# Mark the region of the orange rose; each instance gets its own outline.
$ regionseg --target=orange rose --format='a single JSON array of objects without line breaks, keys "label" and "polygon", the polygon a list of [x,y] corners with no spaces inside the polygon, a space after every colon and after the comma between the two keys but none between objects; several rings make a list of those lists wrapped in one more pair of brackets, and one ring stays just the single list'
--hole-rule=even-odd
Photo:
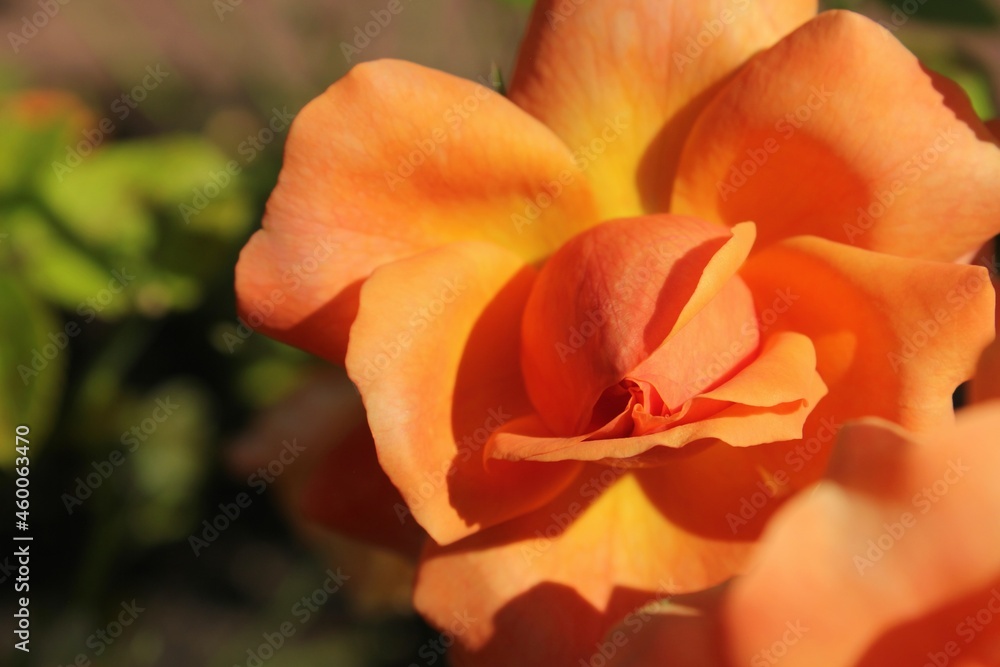
[{"label": "orange rose", "polygon": [[860,422],[844,429],[827,478],[812,492],[792,500],[776,515],[765,534],[755,566],[721,595],[692,597],[683,615],[651,613],[615,631],[625,637],[608,667],[770,665],[814,667],[983,666],[1000,664],[1000,532],[996,528],[1000,505],[996,474],[1000,466],[1000,402],[961,411],[958,424],[919,439],[883,422]]},{"label": "orange rose", "polygon": [[757,535],[781,502],[822,475],[837,430],[845,420],[872,414],[918,432],[952,421],[951,397],[993,335],[993,295],[985,269],[952,263],[978,248],[1000,228],[1000,150],[956,86],[927,71],[878,25],[846,11],[815,14],[815,2],[539,2],[506,98],[476,84],[407,63],[383,61],[359,66],[302,111],[289,134],[284,167],[260,230],[245,247],[236,272],[241,316],[267,334],[345,365],[364,401],[370,430],[342,447],[343,464],[325,466],[320,487],[357,489],[359,479],[389,478],[383,501],[368,492],[364,523],[348,499],[326,514],[330,524],[391,546],[410,542],[394,536],[413,519],[427,532],[416,583],[415,606],[443,630],[467,614],[453,657],[461,664],[569,665],[588,656],[608,629],[655,596],[703,590],[743,570]]}]

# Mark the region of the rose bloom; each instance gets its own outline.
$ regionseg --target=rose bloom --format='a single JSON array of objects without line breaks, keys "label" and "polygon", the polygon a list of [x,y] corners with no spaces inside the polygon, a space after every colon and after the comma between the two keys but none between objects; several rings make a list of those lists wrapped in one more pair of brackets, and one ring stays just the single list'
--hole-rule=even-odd
[{"label": "rose bloom", "polygon": [[400,61],[361,64],[303,109],[290,130],[283,169],[259,230],[243,249],[236,275],[240,314],[250,326],[346,367],[363,400],[368,423],[330,451],[304,495],[307,511],[331,527],[418,556],[415,607],[454,640],[456,665],[585,665],[608,632],[648,602],[704,590],[746,570],[763,527],[781,504],[823,476],[838,431],[846,421],[871,415],[912,433],[935,432],[953,422],[952,395],[994,336],[994,296],[987,269],[960,264],[1000,230],[1000,149],[957,85],[928,71],[884,29],[859,15],[838,11],[817,15],[814,1],[562,1],[537,4],[506,97],[469,81]]}]

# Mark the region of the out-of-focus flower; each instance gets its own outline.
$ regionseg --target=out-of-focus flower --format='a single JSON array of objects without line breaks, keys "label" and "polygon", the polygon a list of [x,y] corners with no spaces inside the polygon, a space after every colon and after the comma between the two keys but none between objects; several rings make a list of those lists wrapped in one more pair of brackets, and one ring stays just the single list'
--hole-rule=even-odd
[{"label": "out-of-focus flower", "polygon": [[995,528],[1000,506],[996,472],[1000,467],[1000,403],[993,402],[961,411],[957,425],[920,438],[878,420],[854,423],[843,430],[827,478],[813,491],[790,501],[770,522],[753,568],[720,593],[690,600],[688,604],[639,616],[630,628],[624,625],[610,634],[619,635],[610,667],[639,667],[668,664],[677,667],[780,664],[790,667],[894,667],[898,665],[983,666],[1000,663],[1000,533]]}]

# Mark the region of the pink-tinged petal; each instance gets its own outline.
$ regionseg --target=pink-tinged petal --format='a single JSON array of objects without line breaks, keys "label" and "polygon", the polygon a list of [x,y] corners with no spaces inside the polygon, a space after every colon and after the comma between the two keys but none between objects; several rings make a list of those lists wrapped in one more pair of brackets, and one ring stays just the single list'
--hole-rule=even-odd
[{"label": "pink-tinged petal", "polygon": [[[415,593],[415,606],[433,624],[446,630],[456,614],[467,614],[476,620],[460,633],[451,654],[455,664],[487,667],[573,665],[597,652],[604,635],[630,612],[663,595],[709,587],[740,569],[748,554],[748,543],[733,541],[727,530],[725,537],[701,534],[672,522],[657,505],[677,492],[664,487],[656,491],[636,474],[601,466],[589,466],[566,492],[544,508],[444,548],[429,543],[419,570]],[[679,512],[687,498],[674,497]]]},{"label": "pink-tinged petal", "polygon": [[578,471],[580,464],[509,463],[496,461],[486,469],[482,450],[492,429],[530,410],[518,364],[520,317],[537,272],[512,252],[489,244],[467,242],[452,244],[378,269],[363,286],[347,356],[348,374],[361,390],[381,465],[401,493],[413,515],[438,543],[446,544],[539,507],[559,493]]},{"label": "pink-tinged petal", "polygon": [[770,46],[816,14],[816,0],[629,0],[542,0],[536,4],[511,82],[510,98],[554,130],[571,149],[595,186],[603,219],[667,211],[671,187],[681,147],[695,119],[721,83],[755,53]]},{"label": "pink-tinged petal", "polygon": [[756,359],[728,382],[691,400],[680,413],[666,417],[647,416],[644,421],[645,430],[654,432],[600,439],[600,432],[571,437],[554,437],[536,416],[510,421],[495,432],[487,447],[487,455],[502,460],[562,461],[571,460],[617,462],[623,465],[653,465],[671,461],[671,455],[661,448],[678,448],[700,441],[704,444],[720,442],[739,447],[792,440],[803,437],[803,423],[827,391],[816,370],[816,357],[811,341],[801,334],[783,333],[772,337]]},{"label": "pink-tinged petal", "polygon": [[381,61],[359,65],[303,109],[293,123],[287,140],[284,165],[267,207],[263,225],[244,248],[235,274],[240,314],[251,327],[338,363],[342,362],[349,329],[357,309],[360,284],[379,266],[457,240],[486,240],[508,248],[530,262],[545,257],[570,236],[597,221],[587,183],[572,162],[571,152],[544,126],[503,97],[478,84],[402,61]]},{"label": "pink-tinged petal", "polygon": [[975,631],[977,612],[994,620],[1000,609],[1000,531],[991,529],[1000,513],[1000,492],[995,473],[1000,467],[1000,449],[996,446],[1000,423],[1000,404],[995,403],[961,413],[957,426],[917,440],[888,424],[871,422],[845,428],[829,476],[813,493],[796,499],[774,519],[765,534],[756,565],[746,577],[735,582],[725,606],[724,619],[734,665],[774,657],[780,649],[782,665],[817,667],[941,664],[996,664],[1000,629],[980,619]]},{"label": "pink-tinged petal", "polygon": [[[753,246],[753,225],[736,227],[732,233],[720,226],[688,218],[665,215],[606,222],[571,239],[545,264],[524,313],[522,366],[528,391],[538,412],[556,435],[574,435],[588,431],[598,399],[686,326],[694,326],[710,342],[725,339],[718,349],[701,348],[703,359],[683,360],[692,373],[703,370],[712,359],[710,354],[730,345],[729,332],[712,331],[725,321],[710,317],[691,323],[733,277]],[[728,302],[738,315],[753,316],[750,293],[736,289]],[[698,378],[679,373],[673,378],[684,388]],[[734,364],[755,351],[755,345],[747,345]],[[680,403],[696,392],[690,391],[688,396],[674,397]]]},{"label": "pink-tinged petal", "polygon": [[965,94],[953,83],[929,72],[881,26],[859,15],[842,11],[825,12],[752,61],[732,79],[702,113],[685,146],[670,210],[728,224],[754,219],[759,229],[758,250],[786,237],[808,234],[902,256],[952,261],[976,250],[1000,229],[1000,148],[975,114]]},{"label": "pink-tinged petal", "polygon": [[[775,312],[759,316],[770,332],[793,331],[807,335],[815,345],[818,371],[830,391],[807,421],[806,433],[815,432],[824,420],[835,424],[865,416],[880,416],[914,431],[934,430],[953,421],[952,394],[959,384],[971,377],[980,353],[992,338],[994,297],[985,268],[894,257],[809,236],[781,242],[750,258],[741,274],[760,304],[775,299]],[[822,459],[821,452],[812,451],[812,459]]]}]

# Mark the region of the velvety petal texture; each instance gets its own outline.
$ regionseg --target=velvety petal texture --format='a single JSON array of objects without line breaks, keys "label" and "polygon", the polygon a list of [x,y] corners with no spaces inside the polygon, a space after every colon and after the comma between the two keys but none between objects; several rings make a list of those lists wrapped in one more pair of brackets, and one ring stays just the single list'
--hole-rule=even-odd
[{"label": "velvety petal texture", "polygon": [[718,87],[754,53],[770,46],[816,14],[816,0],[626,0],[542,0],[537,2],[508,91],[512,100],[548,126],[566,143],[594,186],[602,218],[612,219],[668,210],[671,186],[681,148],[694,121]]},{"label": "velvety petal texture", "polygon": [[910,257],[952,261],[977,250],[998,231],[1000,216],[1000,148],[974,112],[965,94],[953,83],[931,73],[885,29],[865,17],[845,11],[826,11],[772,48],[751,60],[704,110],[685,145],[673,197],[671,211],[731,224],[753,219],[758,225],[758,249],[790,235],[815,234],[844,244]]},{"label": "velvety petal texture", "polygon": [[[705,336],[701,357],[710,362],[713,342],[731,338],[732,331],[712,332],[720,323],[717,310],[692,325],[690,320],[729,283],[750,251],[754,237],[752,224],[731,232],[719,225],[669,215],[608,222],[573,238],[546,262],[524,313],[522,364],[528,391],[543,420],[556,434],[569,435],[586,432],[594,417],[594,409],[605,390],[625,379],[662,346],[669,347],[672,335],[690,326],[691,336]],[[733,310],[738,331],[742,319],[753,324],[753,299],[745,288],[736,287],[719,306]],[[664,394],[676,384],[674,408],[696,392],[688,387],[701,369],[694,365],[690,379],[678,374],[661,384]],[[756,352],[757,341],[753,336],[735,358],[733,365]]]},{"label": "velvety petal texture", "polygon": [[385,60],[360,65],[301,110],[290,128],[280,180],[268,202],[262,227],[245,246],[235,272],[240,315],[255,329],[336,362],[342,362],[349,329],[357,310],[359,285],[376,267],[454,241],[469,239],[495,242],[531,262],[546,256],[570,236],[597,221],[588,186],[568,150],[548,129],[499,95],[481,85],[406,62]]}]

